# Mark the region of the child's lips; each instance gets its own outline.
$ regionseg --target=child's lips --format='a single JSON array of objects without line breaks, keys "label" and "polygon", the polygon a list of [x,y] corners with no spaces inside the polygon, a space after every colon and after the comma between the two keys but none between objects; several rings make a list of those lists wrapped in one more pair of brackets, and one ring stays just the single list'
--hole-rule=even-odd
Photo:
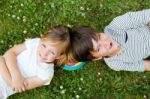
[{"label": "child's lips", "polygon": [[40,53],[39,52],[39,56],[40,60],[45,60],[45,57],[44,59]]}]

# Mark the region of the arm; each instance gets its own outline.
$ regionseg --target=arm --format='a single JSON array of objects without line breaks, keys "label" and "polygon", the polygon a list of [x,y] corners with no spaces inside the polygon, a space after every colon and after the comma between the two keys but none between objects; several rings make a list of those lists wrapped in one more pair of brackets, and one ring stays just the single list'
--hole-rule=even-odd
[{"label": "arm", "polygon": [[[7,67],[5,63],[4,57],[0,56],[0,74],[9,86],[11,86],[12,79],[11,78],[10,72],[9,72]],[[28,83],[28,85],[26,87],[27,90],[35,88],[41,86],[47,82],[49,80],[42,80],[36,76],[27,78],[26,79]]]},{"label": "arm", "polygon": [[10,87],[11,85],[11,79],[12,81],[11,77],[10,72],[9,72],[5,62],[4,57],[0,56],[0,74],[5,81]]},{"label": "arm", "polygon": [[26,88],[27,90],[31,89],[42,86],[44,84],[49,80],[42,80],[38,77],[37,76],[33,76],[33,77],[26,78],[28,83],[27,87]]},{"label": "arm", "polygon": [[24,50],[25,50],[25,45],[23,44],[19,44],[21,45],[16,45],[8,50],[4,55],[4,56],[6,63],[7,66],[9,71],[11,72],[9,73],[13,76],[12,77],[15,75],[20,74],[19,68],[18,68],[17,64],[17,60],[16,59],[18,54]]},{"label": "arm", "polygon": [[106,60],[104,59],[107,65],[112,69],[116,71],[134,71],[143,72],[145,69],[144,65],[144,61],[143,60],[136,62],[127,62],[115,60],[110,60],[112,61]]},{"label": "arm", "polygon": [[12,78],[12,86],[13,90],[17,92],[21,92],[25,90],[25,87],[27,83],[26,82],[24,78],[21,74],[17,65],[17,61],[16,59],[18,54],[22,52],[22,51],[26,49],[25,45],[23,44],[19,44],[21,45],[17,45],[9,49],[4,55],[5,60],[7,68],[8,68],[8,72],[9,71]]},{"label": "arm", "polygon": [[139,11],[133,12],[129,12],[123,15],[117,17],[113,19],[113,20],[107,27],[114,30],[125,30],[133,28],[135,28],[145,25],[149,24],[147,23],[150,22],[150,9],[148,9],[146,10]]}]

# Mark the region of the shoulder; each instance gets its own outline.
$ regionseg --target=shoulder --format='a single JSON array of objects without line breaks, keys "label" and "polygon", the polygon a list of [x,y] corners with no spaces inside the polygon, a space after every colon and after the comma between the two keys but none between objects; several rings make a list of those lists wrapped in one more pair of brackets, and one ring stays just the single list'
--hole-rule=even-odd
[{"label": "shoulder", "polygon": [[120,67],[118,67],[122,65],[120,64],[123,63],[123,62],[111,59],[107,58],[104,59],[105,62],[108,66],[110,68],[113,70],[118,71],[120,71]]},{"label": "shoulder", "polygon": [[36,43],[40,41],[40,38],[34,38],[32,39],[25,39],[25,43],[33,43],[31,44]]},{"label": "shoulder", "polygon": [[34,47],[38,45],[40,41],[40,38],[34,38],[32,39],[26,39],[25,42],[25,46],[28,48]]}]

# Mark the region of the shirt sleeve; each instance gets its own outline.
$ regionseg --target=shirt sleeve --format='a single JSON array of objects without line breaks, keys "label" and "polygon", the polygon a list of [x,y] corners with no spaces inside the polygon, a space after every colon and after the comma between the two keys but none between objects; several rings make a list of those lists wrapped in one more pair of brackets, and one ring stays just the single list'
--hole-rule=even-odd
[{"label": "shirt sleeve", "polygon": [[105,61],[108,66],[112,69],[116,71],[134,71],[143,72],[145,69],[144,65],[144,61],[132,62],[126,62],[112,61]]},{"label": "shirt sleeve", "polygon": [[[53,77],[54,73],[54,64],[48,64],[40,66],[39,66],[37,70],[37,75],[40,79],[45,80],[49,80],[43,85],[49,85]],[[44,62],[43,64],[45,64]]]},{"label": "shirt sleeve", "polygon": [[33,48],[34,46],[34,49],[36,45],[39,39],[40,38],[35,38],[33,39],[27,39],[25,40],[25,44],[26,48]]},{"label": "shirt sleeve", "polygon": [[133,12],[129,12],[123,15],[117,17],[113,19],[113,21],[105,28],[111,29],[117,31],[119,32],[117,33],[122,33],[122,30],[126,30],[139,27],[146,25],[147,25],[148,22],[150,22],[150,9],[145,10]]}]

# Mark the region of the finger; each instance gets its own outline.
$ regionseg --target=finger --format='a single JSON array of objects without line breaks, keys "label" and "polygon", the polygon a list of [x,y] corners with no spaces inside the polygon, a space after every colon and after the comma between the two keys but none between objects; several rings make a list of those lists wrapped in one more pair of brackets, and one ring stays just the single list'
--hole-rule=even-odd
[{"label": "finger", "polygon": [[26,81],[24,81],[24,84],[27,89],[28,83],[27,81]]},{"label": "finger", "polygon": [[18,88],[14,88],[14,90],[17,94],[19,92]]},{"label": "finger", "polygon": [[20,94],[22,92],[22,88],[19,88],[18,91]]},{"label": "finger", "polygon": [[13,91],[16,91],[14,86],[13,88],[12,86]]},{"label": "finger", "polygon": [[25,87],[24,86],[20,89],[23,89],[20,91],[25,91]]}]

